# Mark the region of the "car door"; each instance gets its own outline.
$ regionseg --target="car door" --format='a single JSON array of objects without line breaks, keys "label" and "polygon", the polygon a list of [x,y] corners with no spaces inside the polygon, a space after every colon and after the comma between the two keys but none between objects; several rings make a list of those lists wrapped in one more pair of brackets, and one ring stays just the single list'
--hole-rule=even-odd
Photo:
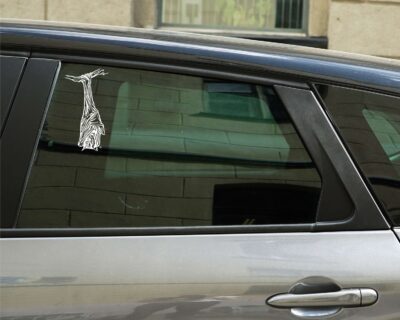
[{"label": "car door", "polygon": [[[397,319],[400,315],[398,304],[400,289],[400,247],[397,239],[313,92],[306,83],[255,78],[229,69],[223,75],[203,66],[188,71],[176,66],[141,64],[137,66],[92,58],[89,64],[64,57],[60,71],[58,59],[30,59],[13,105],[3,139],[2,191],[1,290],[1,317],[7,319],[38,318],[105,319],[293,319],[330,317],[334,319]],[[41,67],[28,67],[40,63]]]}]

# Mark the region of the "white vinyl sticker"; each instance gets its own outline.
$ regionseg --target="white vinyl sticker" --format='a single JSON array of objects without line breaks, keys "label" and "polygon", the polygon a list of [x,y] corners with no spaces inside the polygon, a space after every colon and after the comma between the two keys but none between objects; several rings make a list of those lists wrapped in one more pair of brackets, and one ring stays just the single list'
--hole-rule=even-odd
[{"label": "white vinyl sticker", "polygon": [[92,72],[78,76],[66,75],[65,78],[74,82],[79,82],[83,84],[84,98],[84,102],[83,111],[80,123],[80,134],[78,143],[78,147],[82,147],[82,151],[88,149],[98,151],[99,146],[101,149],[101,135],[105,135],[105,128],[102,122],[99,111],[96,107],[94,102],[92,90],[92,79],[100,75],[108,75],[104,71],[104,69],[97,69]]}]

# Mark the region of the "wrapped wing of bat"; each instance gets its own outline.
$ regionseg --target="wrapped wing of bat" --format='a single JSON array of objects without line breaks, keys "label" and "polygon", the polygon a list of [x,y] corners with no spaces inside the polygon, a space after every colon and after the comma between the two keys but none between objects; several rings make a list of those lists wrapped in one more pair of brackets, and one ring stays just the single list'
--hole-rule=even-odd
[{"label": "wrapped wing of bat", "polygon": [[77,146],[82,147],[82,151],[86,149],[98,150],[101,145],[101,135],[105,135],[105,128],[98,109],[96,108],[93,97],[91,82],[94,77],[101,75],[106,75],[103,69],[97,69],[92,72],[78,76],[66,75],[65,78],[74,82],[78,82],[82,83],[84,92],[84,102],[83,111],[80,123],[80,134]]}]

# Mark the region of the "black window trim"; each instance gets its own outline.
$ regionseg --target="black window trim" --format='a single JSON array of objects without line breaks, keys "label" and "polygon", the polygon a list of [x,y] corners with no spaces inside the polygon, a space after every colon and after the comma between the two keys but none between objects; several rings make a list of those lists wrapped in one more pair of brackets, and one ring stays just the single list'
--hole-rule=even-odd
[{"label": "black window trim", "polygon": [[[23,74],[10,111],[7,123],[4,129],[1,139],[1,199],[0,216],[1,226],[13,227],[17,218],[22,199],[30,173],[36,149],[39,139],[39,133],[44,121],[44,114],[46,113],[61,65],[59,61],[46,59],[29,59],[27,63]],[[27,110],[31,111],[27,114]]]},{"label": "black window trim", "polygon": [[[146,235],[203,234],[258,233],[328,231],[357,230],[361,228],[354,223],[355,219],[343,221],[337,221],[326,223],[288,224],[283,225],[231,226],[167,227],[133,228],[82,228],[76,229],[70,228],[48,229],[0,229],[0,236],[5,237],[23,237],[86,236],[123,236]],[[88,56],[45,54],[34,54],[33,56],[49,59],[56,59],[62,62],[69,62],[87,64],[94,64],[152,70],[211,77],[274,86],[282,100],[284,100],[284,89],[291,90],[299,90],[311,95],[310,86],[305,82],[290,81],[286,78],[280,81],[273,72],[271,78],[266,75],[254,75],[253,71],[237,73],[234,67],[229,68],[226,66],[221,70],[212,65],[199,65],[195,63],[191,66],[158,62],[123,60]],[[362,230],[375,230],[388,228],[384,221],[378,224],[373,218],[370,223],[366,222],[361,226]],[[306,147],[314,160],[313,154],[323,151],[322,145],[311,150],[308,139],[300,133]],[[323,115],[324,111],[316,102],[313,106],[308,108],[317,114]],[[306,108],[310,101],[304,98],[296,101],[294,109],[300,104]],[[329,122],[323,124],[325,128],[324,132],[329,131],[329,134],[335,134]],[[289,112],[296,127],[300,127],[293,115]],[[322,163],[316,163],[317,171],[325,165]],[[376,212],[376,216],[380,219],[380,212]],[[341,141],[339,139],[334,142],[340,145]],[[290,109],[286,101],[284,101],[286,108]],[[14,212],[15,222],[17,217]],[[43,109],[43,121],[45,114]],[[360,205],[355,203],[356,208]]]},{"label": "black window trim", "polygon": [[317,76],[304,74],[300,72],[295,74],[293,70],[281,70],[265,65],[256,65],[251,63],[247,63],[223,60],[213,61],[206,65],[203,61],[199,62],[194,58],[188,62],[186,57],[184,61],[179,54],[175,54],[177,58],[163,58],[159,56],[152,55],[148,52],[143,52],[141,55],[135,54],[120,56],[115,52],[104,54],[96,52],[90,52],[70,50],[70,52],[60,51],[56,49],[51,49],[47,51],[44,48],[43,51],[34,51],[30,53],[30,57],[36,58],[57,59],[63,62],[108,65],[118,67],[136,68],[156,71],[177,72],[188,75],[195,74],[202,76],[206,76],[211,72],[215,72],[215,77],[232,77],[231,80],[245,81],[245,76],[249,76],[249,82],[256,80],[256,83],[269,85],[280,84],[300,88],[312,88],[313,83],[317,83],[340,86],[361,90],[372,90],[377,93],[392,95],[400,97],[400,91],[392,87],[386,87],[370,84],[365,84],[346,79],[339,76],[327,76],[323,75]]},{"label": "black window trim", "polygon": [[[91,54],[47,52],[32,52],[31,57],[36,58],[55,59],[59,60],[63,63],[72,63],[101,65],[115,67],[138,69],[198,76],[219,78],[265,85],[270,85],[279,84],[299,88],[310,88],[309,84],[300,78],[290,77],[281,73],[268,70],[261,70],[259,65],[245,65],[233,62],[229,63],[224,60],[219,60],[220,64],[214,61],[209,63],[199,62],[194,58],[189,62],[177,59],[166,58],[151,56],[148,52],[146,56],[123,57],[117,58]],[[163,56],[159,51],[158,55]]]},{"label": "black window trim", "polygon": [[26,65],[28,58],[24,57],[12,55],[8,55],[0,54],[0,58],[6,63],[11,60],[15,60],[12,62],[18,62],[19,64],[18,66],[14,65],[14,69],[13,72],[15,76],[15,82],[10,83],[6,83],[6,89],[4,90],[11,92],[10,98],[6,106],[2,106],[3,110],[2,110],[4,118],[0,118],[0,137],[1,137],[5,128],[10,111],[21,81]]}]

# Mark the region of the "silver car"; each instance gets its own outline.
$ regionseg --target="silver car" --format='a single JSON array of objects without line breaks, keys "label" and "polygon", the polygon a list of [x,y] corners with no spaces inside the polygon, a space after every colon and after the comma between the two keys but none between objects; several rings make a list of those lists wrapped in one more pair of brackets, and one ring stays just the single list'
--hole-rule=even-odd
[{"label": "silver car", "polygon": [[1,54],[1,171],[0,316],[3,320],[135,319],[363,319],[400,320],[400,64],[391,60],[228,38],[154,31],[107,29],[2,22],[0,26]]}]

